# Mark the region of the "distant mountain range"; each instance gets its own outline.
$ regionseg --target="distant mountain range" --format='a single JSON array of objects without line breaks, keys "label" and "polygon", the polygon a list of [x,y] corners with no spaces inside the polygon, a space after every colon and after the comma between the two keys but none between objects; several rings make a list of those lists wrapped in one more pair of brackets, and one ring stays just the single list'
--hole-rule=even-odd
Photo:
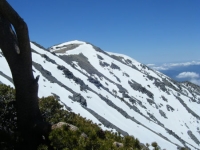
[{"label": "distant mountain range", "polygon": [[[33,71],[35,76],[40,75],[39,84],[39,90],[38,97],[44,97],[53,95],[63,104],[67,110],[77,113],[86,118],[91,120],[105,130],[109,130],[114,132],[118,131],[123,135],[132,135],[140,140],[142,144],[157,142],[162,149],[173,150],[179,149],[182,147],[186,147],[191,150],[196,149],[200,149],[200,87],[189,82],[177,82],[169,77],[177,76],[181,73],[186,71],[180,69],[178,72],[174,70],[162,73],[142,64],[131,58],[122,54],[118,54],[104,51],[98,47],[86,42],[78,41],[69,41],[46,49],[35,42],[31,42],[33,65]],[[6,84],[14,87],[9,67],[1,51],[0,52],[0,83]],[[188,74],[186,73],[181,76],[193,75],[197,79],[194,74]],[[192,70],[186,72],[193,72],[197,73],[197,71]]]}]

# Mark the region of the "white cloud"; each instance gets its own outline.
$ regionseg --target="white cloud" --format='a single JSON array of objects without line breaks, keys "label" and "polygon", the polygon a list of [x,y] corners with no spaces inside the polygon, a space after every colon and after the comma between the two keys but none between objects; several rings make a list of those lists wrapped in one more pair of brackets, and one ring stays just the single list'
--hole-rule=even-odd
[{"label": "white cloud", "polygon": [[177,63],[173,63],[167,64],[172,67],[183,66],[197,65],[200,65],[200,62],[198,61],[191,61],[191,62]]},{"label": "white cloud", "polygon": [[200,65],[200,61],[191,61],[191,62],[177,63],[166,63],[162,65],[158,66],[154,64],[148,64],[148,66],[153,68],[154,69],[159,71],[160,70],[168,70],[172,68],[179,67],[185,67],[193,65]]},{"label": "white cloud", "polygon": [[[169,68],[161,66],[160,67],[152,67],[154,69],[158,71],[161,71],[161,70],[168,70]],[[151,67],[151,66],[150,66]]]},{"label": "white cloud", "polygon": [[190,78],[194,79],[195,78],[199,78],[199,74],[198,74],[194,72],[183,72],[179,74],[175,77],[180,78]]},{"label": "white cloud", "polygon": [[147,64],[147,66],[151,67],[155,66],[155,64]]}]

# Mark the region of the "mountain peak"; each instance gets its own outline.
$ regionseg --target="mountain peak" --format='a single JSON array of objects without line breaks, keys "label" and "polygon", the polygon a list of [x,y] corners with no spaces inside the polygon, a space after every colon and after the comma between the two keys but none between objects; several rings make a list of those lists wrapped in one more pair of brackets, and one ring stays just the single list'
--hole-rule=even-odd
[{"label": "mountain peak", "polygon": [[87,44],[85,42],[76,40],[72,40],[74,41],[70,41],[55,45],[49,48],[49,49],[51,52],[60,53],[65,53],[66,51],[74,49],[83,44]]}]

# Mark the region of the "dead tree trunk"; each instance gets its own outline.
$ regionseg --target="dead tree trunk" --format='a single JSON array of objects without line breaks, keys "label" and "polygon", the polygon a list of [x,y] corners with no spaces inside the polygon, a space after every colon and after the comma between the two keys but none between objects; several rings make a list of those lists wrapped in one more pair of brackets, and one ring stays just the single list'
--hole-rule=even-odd
[{"label": "dead tree trunk", "polygon": [[23,144],[25,149],[35,149],[40,142],[40,138],[46,133],[48,133],[49,125],[42,122],[42,119],[38,105],[38,78],[34,78],[32,70],[32,60],[30,44],[27,25],[14,9],[8,4],[6,0],[0,0],[0,47],[8,63],[11,70],[12,75],[16,91],[16,102],[17,114],[18,128],[22,135],[25,140]]}]

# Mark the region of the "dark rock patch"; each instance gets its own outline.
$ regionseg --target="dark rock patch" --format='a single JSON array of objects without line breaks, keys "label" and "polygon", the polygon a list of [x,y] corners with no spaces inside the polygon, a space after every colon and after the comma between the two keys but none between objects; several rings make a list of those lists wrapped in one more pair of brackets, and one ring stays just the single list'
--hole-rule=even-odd
[{"label": "dark rock patch", "polygon": [[78,64],[80,67],[81,68],[85,70],[86,72],[90,74],[90,75],[95,74],[100,77],[104,77],[97,69],[92,66],[88,60],[89,59],[82,54],[81,52],[80,54],[76,55],[68,55],[70,56],[66,55],[60,56],[59,57],[66,62],[71,65],[73,61],[79,62],[78,63]]},{"label": "dark rock patch", "polygon": [[96,79],[91,77],[90,76],[87,80],[92,83],[98,88],[99,88],[103,87],[104,86],[100,83],[101,82]]},{"label": "dark rock patch", "polygon": [[132,61],[129,59],[124,60],[127,62],[125,63],[132,64]]},{"label": "dark rock patch", "polygon": [[139,70],[136,66],[132,64],[131,67],[132,68],[139,71]]},{"label": "dark rock patch", "polygon": [[199,116],[188,107],[181,98],[175,95],[173,95],[177,98],[175,99],[178,99],[181,104],[185,107],[187,111],[199,120],[200,120],[200,116]]},{"label": "dark rock patch", "polygon": [[190,100],[193,102],[198,102],[192,97]]},{"label": "dark rock patch", "polygon": [[70,78],[68,79],[73,79],[74,77],[73,73],[66,68],[64,69],[63,70],[64,75],[65,73],[65,77]]},{"label": "dark rock patch", "polygon": [[163,96],[160,97],[165,101],[168,102],[168,100]]},{"label": "dark rock patch", "polygon": [[87,107],[87,103],[85,98],[80,94],[78,93],[74,93],[72,98],[71,96],[68,97],[74,101],[79,102],[82,106]]},{"label": "dark rock patch", "polygon": [[128,91],[119,84],[116,84],[117,88],[118,86],[119,91],[117,92],[122,93],[128,93]]},{"label": "dark rock patch", "polygon": [[54,64],[56,64],[56,63],[53,59],[49,58],[46,54],[41,54],[41,56],[45,58],[45,60]]},{"label": "dark rock patch", "polygon": [[142,87],[142,85],[132,80],[130,81],[128,81],[128,82],[131,87],[131,88],[135,90],[143,93],[147,95],[148,97],[153,99],[153,93],[152,93],[149,91],[144,87]]},{"label": "dark rock patch", "polygon": [[108,56],[111,56],[109,54],[104,51],[100,48],[88,42],[86,43],[89,44],[94,48],[92,49],[94,49],[98,52],[100,52]]},{"label": "dark rock patch", "polygon": [[97,54],[97,58],[101,60],[104,60],[104,58]]},{"label": "dark rock patch", "polygon": [[56,83],[67,90],[68,91],[72,92],[70,93],[75,93],[72,89],[68,87],[59,81],[54,77],[52,76],[50,72],[46,70],[39,64],[35,62],[32,62],[34,67],[42,74],[42,76],[48,80],[52,83]]},{"label": "dark rock patch", "polygon": [[129,100],[132,104],[136,104],[137,100],[133,99],[134,98],[129,98]]},{"label": "dark rock patch", "polygon": [[144,69],[148,68],[146,65],[142,64],[139,65]]},{"label": "dark rock patch", "polygon": [[129,75],[127,73],[123,72],[123,76],[129,77]]},{"label": "dark rock patch", "polygon": [[186,147],[187,147],[187,146],[184,140],[182,139],[180,138],[182,137],[180,137],[174,132],[173,131],[166,128],[165,129],[169,134],[173,136],[177,139]]},{"label": "dark rock patch", "polygon": [[185,126],[189,129],[189,128],[185,122]]},{"label": "dark rock patch", "polygon": [[110,57],[120,62],[125,63],[121,60],[125,59],[123,57],[114,55],[110,55]]},{"label": "dark rock patch", "polygon": [[113,63],[112,63],[110,67],[113,69],[121,70],[120,67]]},{"label": "dark rock patch", "polygon": [[169,87],[175,90],[176,91],[180,91],[173,85],[171,84],[173,83],[178,86],[179,86],[178,83],[174,82],[176,81],[171,80],[172,83],[171,83],[166,79],[164,78],[162,79],[164,84]]},{"label": "dark rock patch", "polygon": [[159,110],[160,115],[165,118],[167,119],[167,117],[165,113],[161,110]]},{"label": "dark rock patch", "polygon": [[[82,44],[67,44],[69,45],[58,46],[55,48],[60,50],[55,50],[54,53],[65,53],[66,51],[74,49],[80,46]],[[51,50],[51,49],[50,48],[50,50]]]},{"label": "dark rock patch", "polygon": [[152,100],[147,98],[147,101],[150,105],[155,104],[156,109],[158,109],[158,107],[156,103]]},{"label": "dark rock patch", "polygon": [[56,67],[60,70],[64,70],[66,68],[64,66],[60,65],[59,65]]},{"label": "dark rock patch", "polygon": [[173,113],[174,109],[174,108],[167,104],[166,106],[168,111],[172,111]]},{"label": "dark rock patch", "polygon": [[122,97],[125,98],[130,98],[130,96],[126,93],[122,93]]},{"label": "dark rock patch", "polygon": [[[128,107],[141,115],[146,118],[148,118],[144,115],[143,115],[141,111],[134,105],[130,105],[128,102],[124,101],[124,102]],[[141,124],[139,122],[136,123]]]},{"label": "dark rock patch", "polygon": [[199,145],[200,143],[200,142],[192,132],[193,131],[188,130],[188,132],[187,132],[190,137],[195,143]]},{"label": "dark rock patch", "polygon": [[99,61],[99,63],[102,67],[106,67],[111,66],[109,64],[105,62]]},{"label": "dark rock patch", "polygon": [[157,87],[159,88],[164,92],[168,91],[167,90],[164,83],[159,81],[160,80],[155,80],[153,84]]},{"label": "dark rock patch", "polygon": [[145,76],[150,80],[153,81],[154,80],[158,80],[156,78],[150,75]]},{"label": "dark rock patch", "polygon": [[122,82],[121,81],[118,77],[114,75],[115,79],[116,78],[118,82]]},{"label": "dark rock patch", "polygon": [[148,111],[147,113],[152,120],[153,120],[159,125],[163,127],[164,127],[164,123],[163,125],[154,115],[149,113]]},{"label": "dark rock patch", "polygon": [[84,82],[83,80],[79,78],[74,76],[72,72],[63,66],[59,65],[56,67],[60,70],[62,70],[66,78],[73,79],[71,80],[75,81],[75,83],[80,85],[80,89],[81,91],[85,91],[89,88],[88,87]]},{"label": "dark rock patch", "polygon": [[137,100],[137,102],[140,106],[141,107],[145,109],[147,109],[142,103],[141,101]]}]

